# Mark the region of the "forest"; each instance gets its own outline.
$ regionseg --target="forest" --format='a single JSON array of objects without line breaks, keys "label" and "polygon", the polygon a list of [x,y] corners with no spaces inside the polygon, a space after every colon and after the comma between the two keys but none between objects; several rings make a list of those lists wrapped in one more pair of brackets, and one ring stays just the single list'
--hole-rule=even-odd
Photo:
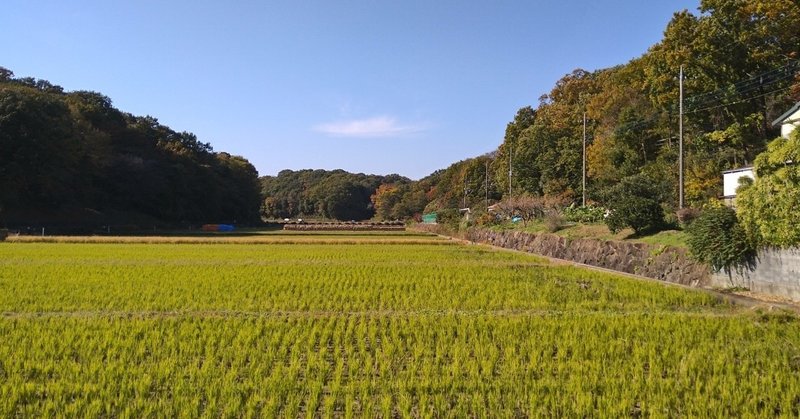
[{"label": "forest", "polygon": [[771,140],[779,136],[780,129],[771,123],[800,98],[800,4],[792,0],[703,0],[697,14],[687,11],[676,12],[664,31],[663,39],[641,56],[625,64],[595,71],[575,70],[558,80],[550,92],[539,97],[537,105],[520,108],[507,125],[500,147],[484,155],[460,161],[417,182],[381,185],[383,191],[403,188],[402,196],[383,203],[389,206],[376,213],[380,218],[400,218],[414,216],[406,209],[419,209],[418,198],[426,201],[424,212],[467,207],[480,210],[497,201],[518,195],[549,196],[581,204],[583,193],[582,185],[584,118],[586,114],[587,160],[587,202],[605,205],[613,188],[621,182],[649,186],[649,193],[669,215],[678,209],[679,74],[683,65],[684,83],[684,178],[686,207],[699,207],[718,198],[722,190],[721,171],[751,165]]},{"label": "forest", "polygon": [[354,174],[341,170],[328,171],[307,169],[298,171],[286,170],[279,172],[277,176],[265,176],[261,178],[262,193],[265,197],[261,210],[263,216],[268,219],[279,219],[299,217],[314,217],[349,221],[369,219],[375,217],[386,220],[410,218],[421,213],[428,201],[425,195],[417,188],[412,189],[412,185],[419,183],[397,174],[377,175]]},{"label": "forest", "polygon": [[11,70],[0,67],[0,204],[0,225],[20,228],[29,225],[73,228],[83,230],[102,226],[120,228],[186,227],[209,222],[260,223],[258,209],[261,201],[257,171],[245,158],[214,151],[210,144],[202,142],[192,133],[174,131],[151,116],[135,116],[116,109],[109,98],[99,93],[88,91],[65,92],[63,88],[44,80],[29,77],[15,78]]},{"label": "forest", "polygon": [[[642,192],[666,214],[674,214],[679,206],[679,74],[684,73],[683,138],[685,206],[699,209],[721,195],[721,171],[751,165],[780,131],[771,122],[800,99],[800,5],[797,0],[702,0],[698,12],[678,11],[667,25],[662,40],[626,64],[591,71],[577,69],[563,76],[538,102],[517,110],[510,118],[499,146],[483,155],[457,162],[416,182],[399,175],[352,174],[341,170],[284,170],[274,176],[261,176],[245,158],[217,151],[188,132],[176,132],[150,116],[135,116],[115,108],[108,97],[91,91],[67,92],[45,80],[15,77],[9,69],[0,68],[0,206],[0,224],[117,224],[186,226],[218,222],[246,224],[268,219],[304,217],[346,220],[381,219],[418,219],[423,213],[467,207],[483,212],[491,204],[521,196],[551,198],[559,202],[586,203],[608,207],[621,190]],[[586,183],[583,187],[584,131],[586,138]]]}]

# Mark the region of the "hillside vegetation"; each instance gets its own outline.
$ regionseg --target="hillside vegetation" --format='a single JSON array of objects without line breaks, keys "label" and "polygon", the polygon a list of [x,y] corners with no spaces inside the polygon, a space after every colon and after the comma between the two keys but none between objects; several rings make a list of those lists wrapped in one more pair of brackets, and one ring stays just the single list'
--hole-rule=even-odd
[{"label": "hillside vegetation", "polygon": [[84,225],[94,227],[111,224],[182,225],[210,222],[258,223],[259,193],[256,170],[245,158],[215,151],[209,143],[202,142],[192,133],[174,131],[151,116],[135,116],[116,109],[109,98],[99,93],[87,91],[67,92],[45,80],[30,78],[16,78],[10,70],[0,67],[0,203],[0,225]]},{"label": "hillside vegetation", "polygon": [[[582,149],[584,112],[587,119],[587,200],[605,207],[616,194],[611,188],[620,183],[645,185],[648,199],[662,207],[663,215],[674,216],[678,203],[679,72],[683,65],[685,85],[684,121],[685,161],[685,198],[687,206],[699,208],[722,194],[721,171],[751,164],[780,130],[770,124],[800,98],[800,31],[800,8],[794,0],[702,0],[699,12],[677,11],[665,29],[663,39],[638,58],[614,67],[591,71],[577,69],[557,81],[551,91],[541,96],[537,104],[519,109],[508,124],[501,145],[489,153],[452,164],[412,184],[392,178],[375,188],[377,200],[372,201],[377,218],[406,218],[424,212],[466,207],[483,211],[490,204],[518,195],[549,196],[580,204],[582,196]],[[264,196],[269,200],[277,196],[267,188]]]},{"label": "hillside vegetation", "polygon": [[[673,213],[678,203],[678,139],[679,71],[683,64],[685,79],[684,128],[686,201],[689,206],[700,206],[721,194],[721,171],[752,164],[755,158],[780,131],[770,123],[800,99],[800,31],[800,9],[796,2],[780,0],[703,0],[698,15],[685,11],[676,13],[665,29],[663,39],[640,57],[622,65],[594,71],[576,70],[557,81],[552,90],[540,98],[536,107],[522,107],[508,124],[502,144],[487,155],[459,162],[436,174],[429,210],[461,207],[466,194],[467,206],[484,208],[487,191],[491,201],[519,194],[564,196],[576,202],[581,200],[583,113],[587,116],[588,200],[603,203],[609,198],[602,192],[629,177],[645,176],[667,213]],[[509,186],[509,164],[512,174]]]},{"label": "hillside vegetation", "polygon": [[388,204],[384,204],[387,188],[399,194],[408,189],[411,180],[395,174],[385,176],[348,173],[342,170],[309,170],[283,170],[276,176],[265,176],[260,179],[264,200],[260,211],[264,217],[274,219],[301,217],[325,218],[343,220],[362,220],[377,216],[384,219],[399,219],[406,218],[423,210],[425,204],[424,197],[418,197],[415,205],[401,213],[390,213],[386,211]]},{"label": "hillside vegetation", "polygon": [[[678,11],[665,28],[663,38],[640,57],[613,67],[589,71],[578,68],[563,77],[533,105],[520,108],[510,119],[500,146],[485,155],[460,161],[415,182],[401,176],[352,174],[339,170],[289,170],[261,178],[245,158],[215,151],[191,133],[174,131],[149,116],[139,117],[114,109],[108,96],[88,91],[68,92],[42,79],[16,78],[10,70],[0,69],[0,224],[63,219],[91,223],[101,220],[164,222],[172,224],[195,224],[205,222],[254,222],[261,216],[268,218],[312,217],[345,220],[418,218],[422,213],[467,207],[484,211],[489,204],[522,195],[554,197],[565,202],[581,203],[584,191],[589,201],[612,210],[615,185],[633,185],[645,195],[648,217],[673,216],[678,205],[679,72],[683,66],[685,85],[685,199],[688,206],[700,208],[721,193],[721,171],[751,164],[780,131],[770,123],[800,98],[800,8],[794,0],[702,0],[698,12]],[[582,184],[583,115],[587,120],[587,187]],[[659,229],[658,223],[646,218],[633,229]],[[633,218],[643,215],[634,208],[624,208]]]}]

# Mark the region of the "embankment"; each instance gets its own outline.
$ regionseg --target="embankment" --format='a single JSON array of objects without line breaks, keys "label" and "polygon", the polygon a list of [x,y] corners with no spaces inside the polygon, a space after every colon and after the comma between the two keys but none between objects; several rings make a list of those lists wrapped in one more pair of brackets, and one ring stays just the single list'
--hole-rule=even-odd
[{"label": "embankment", "polygon": [[709,267],[692,259],[686,249],[669,246],[586,238],[570,239],[553,234],[512,231],[498,231],[474,227],[455,234],[439,225],[417,224],[414,229],[460,238],[468,241],[537,254],[554,258],[689,286],[719,289],[745,289],[751,291],[749,295],[761,298],[772,296],[781,301],[791,300],[800,302],[800,249],[763,249],[759,251],[756,264],[745,272],[728,274],[721,272],[712,273]]},{"label": "embankment", "polygon": [[[641,243],[614,241],[606,241],[594,239],[570,239],[547,233],[532,233],[516,231],[497,231],[481,228],[472,228],[460,233],[458,237],[473,242],[486,244],[521,251],[622,272],[639,275],[654,279],[697,287],[714,286],[708,267],[691,259],[685,249]],[[440,226],[420,224],[415,229],[452,236]]]}]

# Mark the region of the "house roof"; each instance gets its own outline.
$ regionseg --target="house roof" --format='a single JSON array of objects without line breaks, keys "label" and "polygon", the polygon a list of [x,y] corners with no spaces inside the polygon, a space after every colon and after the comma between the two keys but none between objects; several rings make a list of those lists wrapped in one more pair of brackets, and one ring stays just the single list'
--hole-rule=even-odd
[{"label": "house roof", "polygon": [[754,167],[752,166],[748,166],[746,167],[742,167],[734,169],[723,171],[722,170],[722,174],[727,174],[740,172],[753,171]]},{"label": "house roof", "polygon": [[800,102],[797,102],[786,112],[777,118],[776,120],[772,122],[772,126],[776,126],[780,125],[790,116],[797,111],[800,110]]}]

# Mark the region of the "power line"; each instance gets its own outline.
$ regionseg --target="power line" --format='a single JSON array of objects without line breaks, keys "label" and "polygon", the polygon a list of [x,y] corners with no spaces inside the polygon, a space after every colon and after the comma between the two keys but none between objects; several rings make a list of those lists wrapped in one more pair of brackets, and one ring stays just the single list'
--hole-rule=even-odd
[{"label": "power line", "polygon": [[762,83],[757,85],[753,85],[745,89],[736,89],[731,86],[725,89],[721,89],[712,96],[707,96],[699,100],[688,100],[690,106],[695,109],[705,107],[713,103],[729,99],[733,96],[747,96],[752,93],[757,92],[761,92],[766,88],[770,88],[776,85],[784,84],[782,82],[795,78],[793,74],[789,74],[782,77],[769,80],[769,82]]},{"label": "power line", "polygon": [[[800,68],[800,60],[795,60],[781,67],[745,79],[714,91],[693,96],[685,101],[696,107],[688,111],[685,110],[691,106],[684,106],[681,100],[681,105],[684,109],[680,110],[682,115],[692,114],[747,102],[790,89],[792,86],[785,86],[762,93],[764,88],[772,87],[795,77]],[[629,129],[633,130],[650,124],[664,117],[664,113],[656,113],[647,118],[614,125],[614,131]],[[710,105],[715,102],[720,102],[731,97],[733,94],[741,98],[736,100],[730,100],[711,106],[696,108],[701,105]],[[681,189],[679,207],[683,205],[683,194]],[[511,167],[509,163],[509,187],[511,182]],[[683,177],[682,162],[678,165],[681,166],[679,177]],[[761,94],[753,96],[747,96],[756,91]],[[675,108],[669,107],[668,111],[671,115]],[[678,122],[682,125],[682,120]]]},{"label": "power line", "polygon": [[746,102],[763,97],[783,91],[788,90],[792,87],[791,86],[787,86],[778,89],[755,96],[721,104],[704,108],[698,109],[693,110],[689,112],[685,112],[685,114],[691,114],[705,111],[729,106]]},{"label": "power line", "polygon": [[[776,85],[794,78],[800,69],[800,60],[795,60],[781,67],[773,69],[740,81],[714,91],[700,94],[691,97],[686,100],[687,108],[693,109],[689,113],[697,112],[702,109],[713,109],[708,105],[728,99],[732,96],[747,96],[755,91],[762,92],[764,88],[770,88]],[[763,95],[740,100],[740,102],[763,96]]]},{"label": "power line", "polygon": [[749,84],[753,84],[757,82],[763,83],[764,78],[768,80],[776,75],[783,73],[793,76],[800,66],[800,60],[796,60],[790,62],[783,66],[758,74],[754,75],[747,79],[741,80],[732,84],[733,85],[718,89],[716,91],[703,93],[694,96],[690,99],[698,98],[707,95],[711,95],[717,93],[721,90],[727,90],[732,87],[738,89]]},{"label": "power line", "polygon": [[[684,100],[684,115],[692,114],[746,102],[786,90],[791,86],[787,86],[761,93],[762,89],[794,77],[796,73],[800,68],[800,60],[795,60],[785,65],[740,81],[728,86],[709,92],[696,95]],[[620,124],[612,124],[615,131],[626,129],[634,130],[656,122],[666,117],[663,112],[657,112],[649,117]],[[759,95],[736,99],[722,103],[712,105],[710,104],[730,98],[731,94],[745,95],[759,90]],[[698,98],[704,98],[709,97],[703,100],[704,107],[698,108],[685,105],[689,103],[697,107],[697,103],[691,103]],[[676,111],[675,105],[670,105],[666,112],[670,114]]]}]

